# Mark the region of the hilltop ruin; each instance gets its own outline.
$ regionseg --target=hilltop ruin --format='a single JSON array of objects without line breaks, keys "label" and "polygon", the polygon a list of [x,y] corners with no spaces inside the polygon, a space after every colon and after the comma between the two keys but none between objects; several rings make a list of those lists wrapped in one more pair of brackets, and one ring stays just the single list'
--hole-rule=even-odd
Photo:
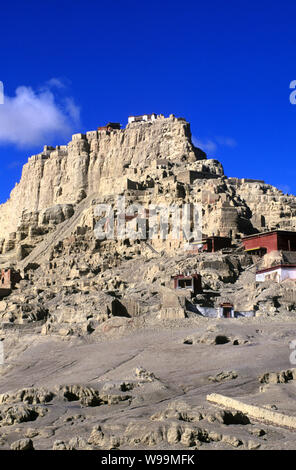
[{"label": "hilltop ruin", "polygon": [[[99,324],[111,315],[158,315],[171,318],[192,315],[219,316],[222,303],[233,305],[234,316],[250,316],[290,311],[294,308],[293,287],[287,282],[273,295],[273,283],[262,293],[262,282],[256,283],[256,271],[268,267],[264,263],[264,248],[249,250],[246,244],[256,233],[281,230],[288,233],[296,230],[296,197],[282,194],[278,189],[259,180],[241,179],[225,176],[221,162],[208,158],[204,152],[192,144],[189,122],[182,118],[152,114],[132,117],[124,129],[117,123],[109,123],[85,134],[74,134],[69,144],[53,148],[46,145],[40,154],[32,156],[24,166],[21,179],[12,191],[9,200],[0,206],[1,266],[19,269],[22,279],[2,306],[2,323],[19,324],[35,321],[44,321],[44,331],[94,332]],[[202,239],[189,242],[183,238],[175,239],[168,228],[168,237],[163,237],[161,233],[152,239],[99,240],[93,235],[98,219],[95,208],[100,204],[108,204],[114,208],[117,196],[124,196],[128,205],[139,204],[144,207],[163,205],[180,207],[184,204],[199,204],[202,208]],[[201,280],[201,287],[195,294],[186,289],[173,289],[171,283],[171,277],[197,274]],[[78,298],[85,298],[84,291],[88,291],[85,311],[80,310]],[[63,292],[72,292],[70,305],[64,308]],[[17,300],[30,297],[32,290],[39,292],[33,302]],[[145,209],[144,224],[150,210]],[[91,317],[87,312],[93,308]],[[129,218],[132,224],[135,215]],[[248,289],[240,290],[248,284]]]},{"label": "hilltop ruin", "polygon": [[[1,269],[0,340],[4,344],[5,360],[0,369],[0,447],[18,449],[143,449],[159,446],[164,449],[205,448],[293,448],[295,438],[284,425],[293,421],[293,408],[289,401],[295,387],[295,369],[288,369],[289,350],[288,339],[294,346],[296,257],[295,244],[296,222],[296,199],[261,181],[226,176],[221,163],[193,145],[189,123],[182,118],[152,114],[130,117],[126,128],[112,121],[84,134],[75,134],[67,145],[55,147],[45,146],[41,153],[30,157],[8,201],[0,206],[0,265]],[[198,205],[202,222],[199,238],[193,240],[182,227],[175,239],[173,217],[161,223],[155,237],[150,237],[151,221],[161,206],[176,208],[182,214]],[[108,231],[113,224],[117,232],[122,225],[146,236],[97,237],[98,225]],[[217,410],[212,403],[234,403],[238,410]],[[270,416],[281,429],[274,432],[265,421]],[[120,197],[131,210],[123,213],[117,208]],[[279,408],[279,414],[265,410],[267,406]],[[260,429],[251,419],[259,415]]]}]

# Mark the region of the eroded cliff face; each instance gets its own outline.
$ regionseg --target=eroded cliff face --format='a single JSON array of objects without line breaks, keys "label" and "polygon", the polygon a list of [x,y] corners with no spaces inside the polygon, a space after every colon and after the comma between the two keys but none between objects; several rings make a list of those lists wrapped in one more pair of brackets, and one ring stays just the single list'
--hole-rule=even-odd
[{"label": "eroded cliff face", "polygon": [[190,126],[185,120],[172,117],[160,119],[152,123],[133,123],[128,125],[126,129],[108,132],[104,131],[91,131],[84,134],[73,135],[71,142],[67,145],[54,148],[45,146],[43,152],[30,158],[23,168],[21,179],[12,191],[9,200],[0,206],[0,238],[7,238],[10,232],[15,232],[22,218],[31,219],[33,223],[42,211],[56,205],[75,204],[88,195],[94,193],[116,192],[116,180],[125,175],[139,171],[138,175],[156,159],[165,159],[176,162],[193,162],[197,160],[206,158],[204,152],[194,147],[191,142]]},{"label": "eroded cliff face", "polygon": [[[78,204],[94,195],[96,203],[107,202],[113,204],[118,194],[125,195],[129,203],[179,205],[186,203],[202,203],[203,214],[202,229],[204,234],[230,236],[234,239],[258,231],[278,228],[287,229],[296,229],[296,197],[284,194],[276,188],[261,181],[233,178],[226,178],[220,161],[207,158],[206,154],[191,143],[190,125],[182,118],[171,116],[167,118],[160,116],[153,122],[135,122],[127,125],[126,129],[106,131],[91,131],[84,134],[75,134],[67,145],[54,148],[46,146],[40,154],[32,156],[24,166],[21,179],[12,191],[9,200],[0,206],[0,250],[3,254],[15,252],[15,256],[20,260],[27,256],[48,232],[54,231],[58,225],[79,212]],[[82,224],[94,229],[94,214],[92,205],[88,202],[87,214],[83,214]],[[153,243],[157,250],[173,250],[180,245],[159,239]]]}]

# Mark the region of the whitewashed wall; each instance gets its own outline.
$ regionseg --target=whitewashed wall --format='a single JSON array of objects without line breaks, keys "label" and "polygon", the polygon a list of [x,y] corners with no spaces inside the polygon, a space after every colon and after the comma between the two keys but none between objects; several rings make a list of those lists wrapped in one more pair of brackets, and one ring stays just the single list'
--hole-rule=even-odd
[{"label": "whitewashed wall", "polygon": [[292,267],[291,268],[281,267],[277,267],[279,268],[262,273],[257,273],[256,276],[256,282],[264,282],[268,276],[273,275],[276,273],[278,277],[277,279],[278,281],[282,281],[286,279],[295,279],[296,281],[296,268]]}]

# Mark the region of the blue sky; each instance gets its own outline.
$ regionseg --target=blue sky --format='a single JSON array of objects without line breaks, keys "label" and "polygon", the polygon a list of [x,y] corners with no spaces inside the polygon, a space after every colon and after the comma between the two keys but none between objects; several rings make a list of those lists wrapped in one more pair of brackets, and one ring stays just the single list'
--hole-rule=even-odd
[{"label": "blue sky", "polygon": [[295,139],[296,107],[289,102],[289,83],[296,78],[296,5],[295,1],[235,0],[182,1],[152,0],[148,2],[114,0],[110,2],[91,0],[69,0],[19,1],[12,0],[1,4],[1,23],[0,76],[5,88],[5,104],[0,106],[0,202],[5,201],[14,185],[20,178],[22,166],[31,154],[38,153],[45,144],[54,145],[68,143],[72,133],[92,130],[110,120],[126,124],[128,115],[154,112],[185,117],[190,122],[194,140],[213,158],[220,159],[227,175],[262,179],[288,192],[296,193]]}]

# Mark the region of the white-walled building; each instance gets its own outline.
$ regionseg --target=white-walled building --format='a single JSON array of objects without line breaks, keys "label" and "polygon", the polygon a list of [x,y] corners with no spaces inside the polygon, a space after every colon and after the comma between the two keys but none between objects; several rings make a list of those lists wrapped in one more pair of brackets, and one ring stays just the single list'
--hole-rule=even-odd
[{"label": "white-walled building", "polygon": [[233,304],[228,302],[221,303],[217,310],[217,317],[220,318],[234,318],[235,316],[234,312],[234,308]]},{"label": "white-walled building", "polygon": [[277,282],[280,282],[285,280],[288,279],[296,280],[296,265],[293,265],[289,264],[287,265],[279,265],[259,270],[256,273],[256,282],[263,282],[269,280],[273,280]]},{"label": "white-walled building", "polygon": [[154,113],[150,114],[135,116],[129,116],[128,119],[128,123],[144,121],[148,122],[149,121],[153,121],[157,119],[157,115]]}]

